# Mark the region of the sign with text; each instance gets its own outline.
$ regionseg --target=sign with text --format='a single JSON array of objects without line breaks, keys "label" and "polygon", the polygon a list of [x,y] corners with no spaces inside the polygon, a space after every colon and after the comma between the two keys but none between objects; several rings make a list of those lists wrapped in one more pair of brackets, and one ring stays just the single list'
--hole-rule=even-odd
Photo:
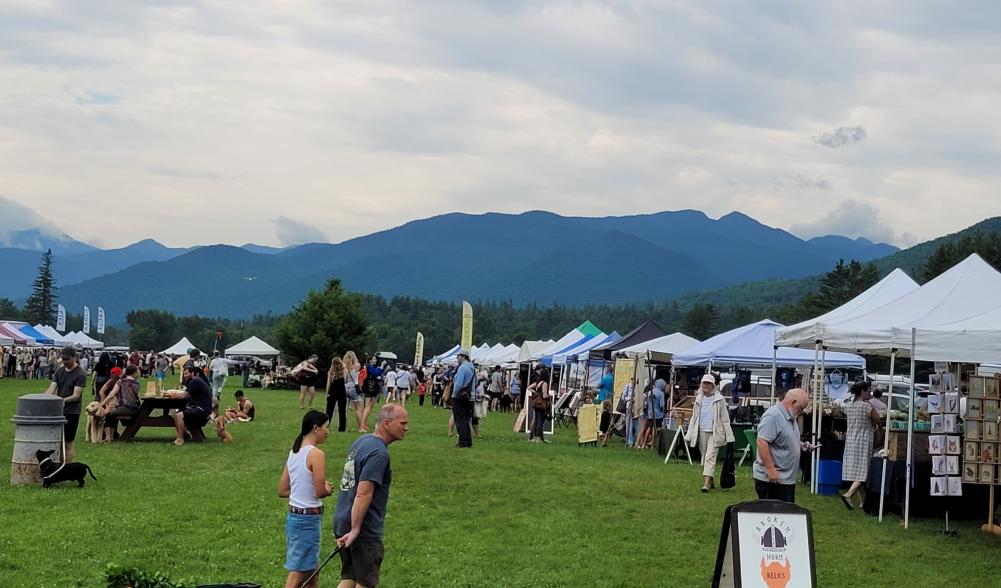
[{"label": "sign with text", "polygon": [[617,409],[621,397],[624,392],[626,387],[632,380],[634,376],[636,364],[636,360],[628,358],[618,358],[615,362],[615,368],[613,380],[613,393],[612,404],[613,410]]},{"label": "sign with text", "polygon": [[760,500],[741,503],[728,507],[723,520],[712,586],[723,588],[813,588],[817,587],[811,512],[792,503],[773,500]]},{"label": "sign with text", "polygon": [[460,342],[460,348],[465,352],[470,353],[472,348],[473,330],[473,311],[472,307],[467,301],[463,301],[462,308],[462,322]]},{"label": "sign with text", "polygon": [[416,338],[415,350],[414,367],[416,368],[421,366],[423,359],[424,337],[422,333],[418,331]]},{"label": "sign with text", "polygon": [[56,330],[61,333],[64,333],[66,330],[66,314],[65,307],[60,304],[57,309],[57,319]]},{"label": "sign with text", "polygon": [[89,307],[84,306],[83,311],[83,323],[82,332],[89,335],[90,331],[91,320]]},{"label": "sign with text", "polygon": [[97,334],[105,334],[105,316],[103,307],[98,307],[97,318]]}]

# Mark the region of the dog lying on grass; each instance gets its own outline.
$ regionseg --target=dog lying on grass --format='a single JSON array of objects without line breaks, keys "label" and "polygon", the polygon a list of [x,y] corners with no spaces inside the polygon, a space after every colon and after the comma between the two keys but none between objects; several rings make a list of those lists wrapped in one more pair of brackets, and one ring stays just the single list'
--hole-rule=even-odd
[{"label": "dog lying on grass", "polygon": [[87,464],[79,463],[58,464],[51,459],[56,450],[37,450],[36,455],[44,488],[49,488],[53,484],[66,481],[76,481],[80,488],[84,486],[85,478],[88,473],[96,482],[96,478]]},{"label": "dog lying on grass", "polygon": [[232,435],[226,429],[227,419],[223,414],[215,418],[214,422],[217,434],[221,441],[228,444],[232,443]]}]

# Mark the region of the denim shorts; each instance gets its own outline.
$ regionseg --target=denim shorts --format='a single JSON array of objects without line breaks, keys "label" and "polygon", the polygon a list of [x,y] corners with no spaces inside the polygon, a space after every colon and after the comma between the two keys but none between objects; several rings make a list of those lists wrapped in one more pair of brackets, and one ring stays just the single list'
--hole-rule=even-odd
[{"label": "denim shorts", "polygon": [[290,571],[311,571],[317,568],[319,560],[319,554],[321,539],[322,514],[307,515],[287,513],[286,526],[287,555],[284,567]]}]

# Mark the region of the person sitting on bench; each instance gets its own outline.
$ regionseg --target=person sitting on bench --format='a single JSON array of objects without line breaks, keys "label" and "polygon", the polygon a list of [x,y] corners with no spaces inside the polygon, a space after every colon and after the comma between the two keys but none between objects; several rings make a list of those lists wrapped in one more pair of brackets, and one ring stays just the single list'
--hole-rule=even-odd
[{"label": "person sitting on bench", "polygon": [[237,420],[247,422],[252,421],[255,416],[255,408],[252,402],[247,398],[242,390],[237,390],[234,395],[238,405],[235,409],[231,407],[227,407],[225,414],[227,421],[233,421]]},{"label": "person sitting on bench", "polygon": [[177,434],[174,444],[179,446],[184,444],[185,430],[200,429],[209,421],[209,416],[212,410],[212,392],[210,387],[199,375],[202,369],[193,365],[184,367],[183,379],[185,386],[185,390],[165,393],[170,398],[179,398],[187,400],[186,406],[174,414],[174,418]]}]

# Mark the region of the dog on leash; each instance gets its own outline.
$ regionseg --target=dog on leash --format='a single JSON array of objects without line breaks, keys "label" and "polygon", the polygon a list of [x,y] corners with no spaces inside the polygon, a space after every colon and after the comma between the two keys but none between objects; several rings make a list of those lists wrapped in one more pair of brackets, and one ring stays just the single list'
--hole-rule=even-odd
[{"label": "dog on leash", "polygon": [[85,435],[85,440],[94,443],[100,443],[103,439],[104,418],[108,410],[100,405],[98,401],[92,401],[86,407],[85,411],[87,415],[87,423]]},{"label": "dog on leash", "polygon": [[78,462],[62,464],[56,463],[51,459],[56,450],[37,450],[36,455],[44,488],[49,488],[53,484],[66,481],[76,481],[80,488],[84,486],[86,474],[96,481],[96,479],[88,465]]},{"label": "dog on leash", "polygon": [[217,434],[221,441],[228,444],[232,443],[232,435],[226,429],[227,419],[224,415],[220,415],[214,419]]}]

